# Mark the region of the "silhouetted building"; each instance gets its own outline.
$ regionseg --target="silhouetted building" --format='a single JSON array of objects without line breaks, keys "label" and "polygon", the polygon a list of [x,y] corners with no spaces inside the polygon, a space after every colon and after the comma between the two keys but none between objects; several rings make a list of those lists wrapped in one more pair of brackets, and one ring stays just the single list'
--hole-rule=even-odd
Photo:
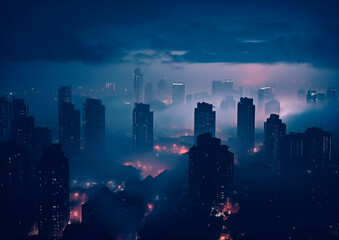
[{"label": "silhouetted building", "polygon": [[274,170],[278,170],[278,172],[281,168],[281,161],[283,146],[282,142],[283,143],[282,139],[285,137],[286,133],[286,124],[282,123],[282,119],[279,119],[279,115],[273,114],[270,115],[270,116],[264,124],[264,140],[265,158],[268,163]]},{"label": "silhouetted building", "polygon": [[8,99],[4,97],[1,97],[0,100],[0,142],[3,141],[9,140],[11,136],[11,105]]},{"label": "silhouetted building", "polygon": [[233,80],[225,80],[221,81],[213,81],[212,84],[212,96],[215,97],[220,97],[224,98],[227,96],[232,96],[234,91],[233,86]]},{"label": "silhouetted building", "polygon": [[270,87],[263,87],[258,90],[258,103],[260,106],[264,104],[267,101],[273,100],[274,98],[274,89]]},{"label": "silhouetted building", "polygon": [[316,96],[316,102],[322,104],[320,103],[325,103],[326,97],[325,93],[317,93]]},{"label": "silhouetted building", "polygon": [[71,103],[71,91],[70,87],[62,87],[58,90],[59,102],[59,142],[62,146],[62,147],[65,152],[66,156],[73,160],[77,155],[80,149],[80,111],[75,109],[74,103]]},{"label": "silhouetted building", "polygon": [[143,101],[143,75],[141,74],[141,70],[140,68],[136,68],[134,72],[134,76],[133,80],[134,84],[133,93],[133,101],[136,103],[142,103]]},{"label": "silhouetted building", "polygon": [[183,83],[173,83],[172,86],[172,104],[183,104],[185,101],[185,84]]},{"label": "silhouetted building", "polygon": [[328,87],[326,97],[328,101],[337,101],[337,97],[336,88],[334,87]]},{"label": "silhouetted building", "polygon": [[300,133],[290,132],[290,133],[285,135],[283,138],[283,147],[282,154],[281,170],[285,172],[292,172],[305,170],[307,169],[307,165],[305,159],[305,135],[304,133]]},{"label": "silhouetted building", "polygon": [[250,153],[251,151],[254,147],[255,125],[255,106],[253,103],[253,99],[244,97],[246,98],[240,98],[240,102],[238,103],[237,122],[237,136],[239,144],[242,153],[243,152]]},{"label": "silhouetted building", "polygon": [[316,103],[316,99],[317,101],[316,96],[316,91],[310,90],[307,91],[307,95],[306,99],[307,103],[317,104]]},{"label": "silhouetted building", "polygon": [[65,228],[69,220],[69,161],[65,156],[59,144],[55,144],[44,147],[43,154],[38,168],[39,182],[38,188],[39,196],[39,222],[38,226],[39,230],[39,236],[51,238],[61,237],[63,229]]},{"label": "silhouetted building", "polygon": [[306,129],[305,134],[305,156],[308,169],[313,169],[328,168],[333,164],[332,159],[332,137],[331,133],[323,131],[319,128],[314,127]]},{"label": "silhouetted building", "polygon": [[36,181],[37,171],[38,164],[42,156],[42,152],[44,147],[52,144],[52,131],[50,128],[44,127],[35,127],[33,133],[33,156],[30,168],[31,173],[33,176],[33,180]]},{"label": "silhouetted building", "polygon": [[135,103],[135,106],[133,110],[133,142],[134,150],[138,152],[152,151],[153,149],[153,113],[150,109],[150,105],[146,104],[141,104]]},{"label": "silhouetted building", "polygon": [[88,165],[84,167],[90,168],[94,167],[96,163],[102,159],[104,154],[105,138],[105,108],[101,100],[91,98],[87,98],[83,108],[84,137],[84,145],[86,156],[88,159]]},{"label": "silhouetted building", "polygon": [[268,102],[265,105],[265,115],[268,116],[271,114],[275,114],[279,115],[280,113],[280,102],[277,100],[272,100]]},{"label": "silhouetted building", "polygon": [[197,142],[197,136],[198,136],[204,133],[211,133],[213,138],[215,136],[216,120],[216,113],[217,112],[213,111],[213,106],[214,105],[203,102],[198,102],[197,104],[197,108],[195,108],[194,113],[194,144],[198,143]]},{"label": "silhouetted building", "polygon": [[148,104],[154,101],[154,94],[152,82],[148,82],[145,87],[145,93],[144,100],[145,98],[145,103]]},{"label": "silhouetted building", "polygon": [[234,158],[234,154],[228,150],[229,147],[225,145],[221,145],[221,140],[213,137],[211,133],[206,133],[198,136],[197,139],[197,146],[192,147],[189,152],[189,189],[190,195],[195,204],[200,206],[211,207],[215,206],[217,204],[224,204],[228,198],[231,198],[233,179]]}]

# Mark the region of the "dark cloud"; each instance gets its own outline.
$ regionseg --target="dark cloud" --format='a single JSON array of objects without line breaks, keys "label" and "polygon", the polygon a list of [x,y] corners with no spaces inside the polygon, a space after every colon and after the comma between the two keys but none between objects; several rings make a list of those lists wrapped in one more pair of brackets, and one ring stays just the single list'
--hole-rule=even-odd
[{"label": "dark cloud", "polygon": [[[337,6],[336,1],[325,0],[308,2],[298,1],[227,1],[174,1],[163,3],[156,1],[127,1],[123,2],[109,1],[76,1],[40,2],[12,1],[4,3],[0,11],[0,24],[2,31],[0,60],[4,62],[9,61],[32,61],[43,60],[59,62],[77,61],[87,63],[99,63],[122,62],[144,63],[161,58],[163,63],[179,62],[204,63],[209,62],[264,63],[286,62],[291,63],[310,63],[317,67],[326,67],[335,68],[339,67],[338,49],[339,33],[339,20],[335,10]],[[173,51],[185,51],[187,54],[172,54]],[[153,51],[150,55],[149,50]]]}]

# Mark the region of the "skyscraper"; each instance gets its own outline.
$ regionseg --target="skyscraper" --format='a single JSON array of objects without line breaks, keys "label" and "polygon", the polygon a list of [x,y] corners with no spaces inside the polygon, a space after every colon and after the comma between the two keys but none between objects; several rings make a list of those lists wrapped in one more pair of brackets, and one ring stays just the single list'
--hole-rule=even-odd
[{"label": "skyscraper", "polygon": [[216,113],[217,112],[213,111],[213,106],[214,105],[203,102],[198,102],[197,104],[197,108],[195,108],[194,113],[194,144],[198,143],[197,142],[197,136],[204,133],[211,133],[213,138],[215,136],[216,120]]},{"label": "skyscraper", "polygon": [[87,163],[90,165],[85,167],[93,167],[95,162],[102,159],[104,153],[105,135],[105,108],[101,100],[91,98],[87,98],[84,104],[83,112],[84,134],[86,156],[89,158]]},{"label": "skyscraper", "polygon": [[1,97],[0,100],[0,142],[5,141],[10,139],[11,135],[11,107],[10,103],[8,99],[4,97]]},{"label": "skyscraper", "polygon": [[134,72],[134,76],[133,81],[134,85],[133,92],[133,101],[136,103],[143,103],[143,75],[141,74],[141,70],[140,68],[136,68]]},{"label": "skyscraper", "polygon": [[317,101],[316,97],[317,93],[316,95],[316,91],[312,90],[308,90],[307,93],[306,99],[307,103],[314,104],[316,104],[316,99]]},{"label": "skyscraper", "polygon": [[234,91],[233,86],[233,80],[227,79],[228,80],[218,81],[213,81],[212,84],[212,96],[215,97],[220,97],[224,98],[227,96],[232,96]]},{"label": "skyscraper", "polygon": [[337,97],[336,88],[334,87],[328,87],[326,95],[327,100],[330,101],[337,101]]},{"label": "skyscraper", "polygon": [[228,150],[229,147],[225,145],[221,145],[221,140],[213,137],[211,133],[205,133],[197,136],[197,146],[192,147],[189,152],[189,191],[192,199],[196,205],[208,207],[213,207],[217,204],[224,204],[231,196],[233,180],[234,156],[235,155]]},{"label": "skyscraper", "polygon": [[308,169],[313,169],[328,168],[333,164],[332,159],[332,137],[331,133],[323,131],[319,128],[314,127],[306,129],[305,134],[305,156]]},{"label": "skyscraper", "polygon": [[152,102],[153,100],[154,102],[154,95],[153,86],[152,82],[148,82],[145,87],[145,94],[144,99],[146,104],[148,104]]},{"label": "skyscraper", "polygon": [[239,144],[242,153],[243,152],[250,153],[251,151],[254,147],[255,125],[255,106],[253,103],[253,99],[244,97],[246,98],[240,98],[240,102],[238,102],[237,123],[237,136]]},{"label": "skyscraper", "polygon": [[133,110],[133,141],[134,151],[139,152],[143,152],[152,151],[153,149],[153,113],[150,109],[150,105],[146,104],[139,103],[135,103],[135,106]]},{"label": "skyscraper", "polygon": [[172,88],[172,104],[183,104],[185,101],[185,84],[183,83],[173,83]]},{"label": "skyscraper", "polygon": [[270,114],[275,114],[279,115],[280,113],[280,102],[277,100],[272,100],[268,102],[265,105],[265,116],[270,116]]},{"label": "skyscraper", "polygon": [[62,87],[58,89],[59,103],[59,142],[61,143],[62,147],[65,152],[66,156],[72,160],[76,157],[80,149],[80,111],[75,109],[74,105],[71,101],[71,91],[70,87]]},{"label": "skyscraper", "polygon": [[268,163],[273,169],[278,171],[281,170],[281,158],[283,155],[282,151],[283,147],[283,138],[285,137],[286,133],[286,124],[282,123],[282,119],[279,119],[279,115],[273,114],[270,115],[270,116],[264,124],[264,141],[265,157]]},{"label": "skyscraper", "polygon": [[48,238],[56,238],[62,236],[62,232],[69,220],[69,161],[64,155],[59,144],[53,144],[44,148],[42,157],[38,167],[39,183],[38,187],[39,197],[39,222],[38,227],[40,236]]},{"label": "skyscraper", "polygon": [[258,105],[261,106],[267,101],[275,99],[274,98],[274,89],[270,87],[263,87],[258,90]]},{"label": "skyscraper", "polygon": [[283,139],[283,146],[282,155],[283,153],[281,164],[281,170],[285,172],[289,172],[305,170],[307,169],[307,165],[305,161],[305,134],[303,133],[298,133],[292,132],[290,133],[285,135]]}]

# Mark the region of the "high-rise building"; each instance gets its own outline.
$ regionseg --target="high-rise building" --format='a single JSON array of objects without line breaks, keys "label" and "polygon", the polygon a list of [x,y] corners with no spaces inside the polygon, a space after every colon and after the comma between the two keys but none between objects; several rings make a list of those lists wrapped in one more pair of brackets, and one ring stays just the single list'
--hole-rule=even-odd
[{"label": "high-rise building", "polygon": [[29,151],[31,151],[33,146],[33,140],[34,122],[34,118],[28,116],[28,105],[26,104],[25,103],[23,99],[13,99],[12,104],[11,137],[11,138],[17,142],[22,144],[26,144],[28,148]]},{"label": "high-rise building", "polygon": [[213,81],[212,84],[212,96],[215,97],[220,97],[224,98],[227,96],[233,96],[234,91],[233,86],[233,80],[227,79],[229,80],[217,81]]},{"label": "high-rise building", "polygon": [[333,164],[332,159],[332,137],[331,133],[323,131],[319,128],[314,127],[306,129],[305,134],[305,149],[304,151],[308,170],[309,169],[329,168]]},{"label": "high-rise building", "polygon": [[334,87],[328,87],[326,95],[327,100],[330,101],[337,101],[337,97],[336,88]]},{"label": "high-rise building", "polygon": [[143,75],[141,74],[141,70],[140,68],[136,68],[134,72],[134,76],[133,80],[134,84],[133,93],[133,101],[136,103],[143,103]]},{"label": "high-rise building", "polygon": [[279,115],[273,114],[270,115],[270,116],[264,124],[264,141],[265,157],[269,165],[275,170],[280,171],[281,169],[281,158],[283,155],[283,138],[285,137],[286,133],[286,124],[282,123],[282,119],[279,119]]},{"label": "high-rise building", "polygon": [[80,149],[80,111],[75,109],[74,105],[71,101],[71,91],[70,87],[62,87],[58,89],[59,103],[59,142],[62,146],[62,147],[65,152],[66,156],[72,160],[76,157]]},{"label": "high-rise building", "polygon": [[39,230],[39,236],[47,238],[57,238],[62,236],[62,232],[69,220],[69,160],[65,157],[60,145],[58,144],[54,144],[45,147],[39,164],[38,171],[39,181],[38,179],[39,211],[39,222],[38,226]]},{"label": "high-rise building", "polygon": [[[32,168],[36,170],[37,166],[38,163],[41,158],[43,149],[45,146],[53,144],[52,143],[52,131],[50,128],[46,127],[35,127],[33,133],[33,158],[34,160]],[[35,170],[34,173],[35,175]]]},{"label": "high-rise building", "polygon": [[240,98],[240,102],[238,102],[237,123],[237,136],[241,152],[245,153],[250,153],[251,151],[254,147],[255,125],[255,106],[253,103],[253,99],[244,97],[246,98]]},{"label": "high-rise building", "polygon": [[283,146],[282,155],[283,153],[281,164],[281,170],[285,172],[290,172],[306,170],[307,166],[305,160],[305,135],[304,133],[300,133],[290,132],[291,133],[285,135],[283,139]]},{"label": "high-rise building", "polygon": [[317,96],[316,91],[312,90],[308,90],[307,93],[306,99],[307,103],[316,104],[317,99],[316,96],[316,94]]},{"label": "high-rise building", "polygon": [[193,95],[191,94],[187,94],[186,97],[186,104],[192,104],[193,102]]},{"label": "high-rise building", "polygon": [[153,149],[153,113],[150,109],[150,105],[146,104],[139,103],[135,103],[135,106],[133,110],[133,141],[134,151],[139,152],[143,152],[152,151]]},{"label": "high-rise building", "polygon": [[261,106],[267,101],[273,100],[274,98],[274,89],[270,87],[263,87],[258,90],[258,102],[259,106]]},{"label": "high-rise building", "polygon": [[98,160],[102,160],[104,152],[105,138],[105,108],[101,100],[91,98],[87,98],[83,108],[84,137],[85,142],[84,147],[89,161],[87,163],[90,165],[85,167],[93,167]]},{"label": "high-rise building", "polygon": [[177,83],[173,83],[172,88],[172,104],[183,104],[185,101],[185,85],[184,83],[180,83],[176,82]]},{"label": "high-rise building", "polygon": [[280,113],[280,102],[277,100],[272,100],[268,102],[265,105],[265,114],[266,116],[270,116],[270,114],[275,114],[279,115]]},{"label": "high-rise building", "polygon": [[195,204],[199,206],[212,207],[218,204],[223,204],[231,197],[233,181],[234,155],[228,149],[229,147],[225,145],[221,145],[221,140],[213,137],[211,133],[207,133],[197,136],[197,146],[192,147],[189,152],[189,189],[190,195]]},{"label": "high-rise building", "polygon": [[145,103],[148,104],[154,101],[154,94],[152,82],[148,82],[145,87],[145,93],[144,100],[145,98]]},{"label": "high-rise building", "polygon": [[204,133],[211,133],[213,138],[215,136],[216,120],[216,113],[217,112],[213,111],[213,106],[214,105],[203,102],[198,102],[197,104],[197,108],[195,108],[194,113],[194,144],[198,143],[197,142],[197,136],[198,136]]},{"label": "high-rise building", "polygon": [[157,100],[162,102],[168,105],[170,103],[171,93],[170,95],[170,90],[168,86],[168,84],[165,77],[161,79],[160,80],[157,85],[157,97],[156,95]]},{"label": "high-rise building", "polygon": [[5,141],[10,139],[11,135],[11,105],[8,99],[4,97],[1,97],[0,100],[0,142]]}]

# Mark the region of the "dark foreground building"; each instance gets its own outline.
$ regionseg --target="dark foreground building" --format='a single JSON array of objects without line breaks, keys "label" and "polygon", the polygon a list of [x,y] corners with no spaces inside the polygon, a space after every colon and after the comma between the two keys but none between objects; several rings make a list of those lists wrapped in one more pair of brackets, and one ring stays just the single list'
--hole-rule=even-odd
[{"label": "dark foreground building", "polygon": [[134,151],[137,152],[143,152],[152,151],[153,149],[153,113],[150,109],[150,105],[146,104],[139,103],[135,103],[135,106],[133,110],[133,143]]},{"label": "dark foreground building", "polygon": [[221,145],[221,140],[213,137],[211,133],[206,133],[198,136],[197,141],[197,146],[192,147],[189,152],[189,188],[190,196],[197,206],[213,207],[217,204],[224,204],[231,196],[233,180],[234,156],[235,155],[228,150],[229,147],[225,145]]},{"label": "dark foreground building", "polygon": [[69,160],[65,157],[60,144],[54,144],[44,147],[43,154],[38,169],[39,183],[38,187],[39,197],[39,235],[43,237],[50,238],[60,237],[69,220]]},{"label": "dark foreground building", "polygon": [[197,136],[204,133],[211,133],[213,138],[215,136],[216,120],[216,113],[217,112],[213,111],[213,106],[214,105],[203,102],[198,102],[197,104],[197,108],[195,108],[194,113],[194,144],[198,143],[197,142]]}]

